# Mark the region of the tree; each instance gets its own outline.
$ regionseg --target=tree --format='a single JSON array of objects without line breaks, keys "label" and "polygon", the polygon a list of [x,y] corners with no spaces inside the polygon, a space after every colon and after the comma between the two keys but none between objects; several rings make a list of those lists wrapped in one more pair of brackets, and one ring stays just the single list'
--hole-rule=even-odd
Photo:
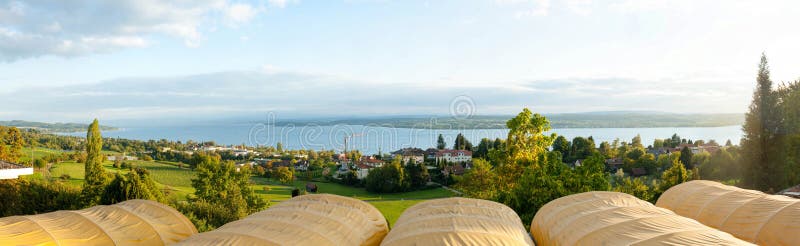
[{"label": "tree", "polygon": [[644,148],[644,147],[641,140],[641,136],[638,134],[632,139],[631,144],[631,146],[634,148]]},{"label": "tree", "polygon": [[276,145],[276,151],[279,153],[283,153],[284,149],[283,148],[283,144],[280,142],[279,141]]},{"label": "tree", "polygon": [[545,117],[538,114],[534,114],[526,108],[515,117],[509,120],[506,124],[509,130],[508,137],[505,144],[505,148],[510,159],[526,166],[535,163],[542,154],[547,152],[547,148],[551,146],[556,137],[555,133],[549,136],[543,134],[551,129],[549,121]]},{"label": "tree", "polygon": [[462,176],[455,179],[458,181],[454,188],[463,191],[465,196],[475,198],[492,200],[495,199],[496,194],[496,190],[495,186],[497,177],[491,165],[488,161],[479,158],[477,159],[473,159],[473,166]]},{"label": "tree", "polygon": [[693,154],[691,150],[686,146],[685,146],[681,149],[680,162],[684,164],[685,169],[693,169],[694,167],[692,160]]},{"label": "tree", "polygon": [[430,176],[426,167],[423,163],[416,164],[413,160],[409,159],[408,163],[404,166],[406,175],[410,183],[410,187],[414,189],[418,189],[426,186],[430,178]]},{"label": "tree", "polygon": [[249,168],[243,167],[238,170],[232,161],[226,161],[221,163],[215,159],[210,162],[202,162],[197,168],[197,175],[195,179],[192,179],[192,185],[195,189],[195,195],[197,200],[192,202],[202,201],[226,208],[237,218],[241,218],[249,214],[263,209],[268,203],[259,196],[256,195],[250,185],[250,180],[251,172]]},{"label": "tree", "polygon": [[108,182],[108,176],[102,166],[103,158],[101,154],[102,144],[102,137],[99,128],[99,122],[96,118],[88,127],[86,141],[86,149],[85,176],[82,191],[83,200],[87,206],[92,206],[98,204]]},{"label": "tree", "polygon": [[628,177],[623,178],[616,178],[616,185],[613,190],[619,192],[626,193],[635,196],[640,199],[654,203],[657,201],[654,199],[655,195],[652,187],[648,186],[643,179],[638,177],[634,178]]},{"label": "tree", "polygon": [[472,151],[472,144],[460,133],[459,133],[456,138],[455,141],[453,148],[453,149],[458,150],[465,150]]},{"label": "tree", "polygon": [[4,142],[3,143],[2,138],[0,138],[0,160],[10,161],[9,160],[8,155],[8,151],[6,146]]},{"label": "tree", "polygon": [[655,148],[661,148],[665,146],[665,141],[662,139],[654,139],[654,142],[652,147]]},{"label": "tree", "polygon": [[160,189],[159,189],[147,170],[143,168],[136,168],[124,175],[117,173],[112,181],[106,186],[103,194],[100,200],[100,204],[113,204],[132,199],[144,199],[165,202],[164,196]]},{"label": "tree", "polygon": [[545,204],[555,199],[572,194],[590,191],[600,191],[609,190],[610,186],[604,168],[604,159],[600,154],[595,154],[586,159],[582,166],[571,169],[558,160],[556,151],[541,157],[538,165],[526,168],[524,173],[512,190],[510,196],[505,198],[501,197],[502,202],[514,209],[523,221],[531,221],[536,212]]},{"label": "tree", "polygon": [[7,150],[7,154],[5,159],[10,162],[17,163],[22,155],[22,150],[24,141],[20,132],[18,128],[14,127],[10,127],[7,132],[6,137],[6,143],[10,146]]},{"label": "tree", "polygon": [[700,175],[706,179],[725,181],[731,179],[740,177],[739,167],[732,154],[725,149],[722,149],[711,155],[707,163],[699,166]]},{"label": "tree", "polygon": [[680,136],[676,134],[673,134],[671,138],[670,137],[669,147],[674,148],[681,144],[682,140]]},{"label": "tree", "polygon": [[483,138],[473,153],[473,158],[484,158],[488,157],[489,151],[493,149],[493,141],[487,138]]},{"label": "tree", "polygon": [[772,90],[772,82],[770,78],[770,73],[766,56],[762,54],[759,66],[757,80],[757,86],[753,96],[753,100],[745,117],[745,122],[743,126],[744,135],[742,139],[743,158],[746,165],[746,170],[744,178],[744,185],[756,189],[763,191],[776,191],[780,182],[779,177],[771,174],[777,173],[777,154],[774,145],[777,144],[776,131],[779,124],[777,114],[777,101],[775,95]]},{"label": "tree", "polygon": [[35,159],[33,163],[33,167],[38,168],[36,169],[41,169],[46,167],[48,162],[41,158],[38,159]]},{"label": "tree", "polygon": [[597,151],[594,142],[586,138],[580,137],[575,137],[572,142],[571,149],[569,152],[570,154],[569,156],[565,156],[565,161],[569,163],[573,162],[577,160],[584,159],[592,155]]},{"label": "tree", "polygon": [[558,136],[553,142],[551,150],[560,152],[563,156],[571,156],[571,148],[572,150],[571,142],[568,140],[563,136]]},{"label": "tree", "polygon": [[366,178],[366,187],[367,191],[378,193],[389,193],[406,191],[410,186],[410,182],[406,179],[406,175],[399,158],[396,158],[390,163],[385,164],[381,167],[372,169],[368,174]]},{"label": "tree", "polygon": [[278,167],[275,172],[275,178],[280,182],[284,184],[288,184],[292,182],[293,180],[293,174],[291,170],[287,167]]},{"label": "tree", "polygon": [[777,174],[773,173],[772,175],[779,176],[783,176],[781,188],[795,185],[800,182],[800,80],[786,83],[780,86],[777,92],[780,98],[780,110],[782,119],[780,133],[784,133],[780,137],[778,154],[782,156],[778,156],[782,163]]},{"label": "tree", "polygon": [[662,173],[661,180],[658,191],[653,199],[657,200],[663,192],[672,187],[676,185],[680,184],[689,180],[688,173],[683,164],[677,160],[673,160],[671,167]]},{"label": "tree", "polygon": [[192,170],[196,169],[199,165],[204,164],[213,163],[217,163],[221,160],[221,156],[217,154],[212,154],[201,152],[196,152],[194,153],[193,153],[189,162],[190,167]]},{"label": "tree", "polygon": [[446,143],[444,138],[442,134],[440,134],[438,135],[437,144],[437,149],[442,150],[446,148]]}]

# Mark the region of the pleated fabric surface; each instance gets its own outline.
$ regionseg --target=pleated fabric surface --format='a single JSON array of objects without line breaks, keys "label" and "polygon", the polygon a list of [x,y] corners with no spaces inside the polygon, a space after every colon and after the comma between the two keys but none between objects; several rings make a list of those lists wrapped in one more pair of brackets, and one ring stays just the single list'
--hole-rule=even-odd
[{"label": "pleated fabric surface", "polygon": [[780,195],[769,195],[758,191],[743,189],[733,186],[725,185],[714,181],[696,180],[676,185],[664,192],[657,202],[656,206],[669,209],[680,215],[694,219],[706,225],[729,233],[741,239],[761,245],[800,245],[800,200]]},{"label": "pleated fabric surface", "polygon": [[531,233],[537,245],[753,245],[724,232],[704,225],[692,219],[680,216],[669,210],[657,207],[650,203],[624,193],[595,191],[571,195],[554,200],[544,205],[536,214],[531,225]]},{"label": "pleated fabric surface", "polygon": [[295,197],[237,221],[231,222],[213,231],[198,234],[183,241],[178,245],[310,245],[315,246],[338,245],[360,245],[369,246],[378,245],[388,232],[388,225],[382,214],[373,206],[363,201],[352,198],[327,194],[314,194]]},{"label": "pleated fabric surface", "polygon": [[422,202],[407,209],[396,222],[394,226],[381,245],[387,246],[410,245],[534,245],[517,214],[510,208],[502,204],[486,200],[463,198],[445,198]]},{"label": "pleated fabric surface", "polygon": [[116,204],[107,206],[96,206],[81,210],[69,211],[59,211],[37,215],[15,216],[0,218],[0,245],[132,245],[167,245],[176,243],[198,232],[192,223],[178,211],[168,206],[154,201],[144,200],[130,200]]}]

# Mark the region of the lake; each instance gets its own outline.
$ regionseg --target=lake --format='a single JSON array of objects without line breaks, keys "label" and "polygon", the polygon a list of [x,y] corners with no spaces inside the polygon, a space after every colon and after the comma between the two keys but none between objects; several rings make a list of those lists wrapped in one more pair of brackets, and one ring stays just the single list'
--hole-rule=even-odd
[{"label": "lake", "polygon": [[[406,147],[418,147],[424,149],[435,146],[438,135],[442,134],[451,148],[457,134],[463,133],[476,147],[481,138],[506,138],[508,129],[413,129],[354,125],[312,126],[279,126],[257,123],[247,123],[233,124],[169,126],[123,127],[119,130],[102,132],[104,137],[110,137],[142,140],[163,139],[178,141],[214,141],[218,144],[229,145],[245,144],[251,146],[274,145],[280,141],[286,149],[342,150],[345,146],[345,137],[350,136],[347,142],[347,149],[360,149],[363,153],[372,154],[380,152],[384,153]],[[741,126],[710,127],[632,128],[578,128],[554,129],[550,131],[571,139],[578,136],[593,136],[597,144],[603,141],[612,141],[617,138],[628,142],[639,133],[645,146],[652,144],[654,139],[671,137],[675,133],[684,138],[695,140],[701,139],[706,141],[713,139],[723,145],[728,139],[737,145],[742,135]],[[68,134],[76,136],[85,136],[84,132]]]}]

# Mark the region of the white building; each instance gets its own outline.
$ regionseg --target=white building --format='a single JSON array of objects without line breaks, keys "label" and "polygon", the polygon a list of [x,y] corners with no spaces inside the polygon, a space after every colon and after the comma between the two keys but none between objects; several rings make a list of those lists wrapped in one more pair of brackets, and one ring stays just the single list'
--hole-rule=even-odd
[{"label": "white building", "polygon": [[20,165],[12,163],[7,162],[0,160],[0,179],[17,179],[21,175],[32,175],[34,172],[32,167],[27,167]]},{"label": "white building", "polygon": [[445,161],[449,163],[466,163],[472,161],[472,152],[465,150],[440,150],[436,155],[436,159],[438,162]]}]

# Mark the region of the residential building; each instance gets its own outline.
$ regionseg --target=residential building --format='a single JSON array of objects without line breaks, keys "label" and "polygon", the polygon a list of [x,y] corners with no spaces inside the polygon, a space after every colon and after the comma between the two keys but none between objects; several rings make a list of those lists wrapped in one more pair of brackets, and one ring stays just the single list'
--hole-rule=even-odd
[{"label": "residential building", "polygon": [[445,150],[440,150],[436,155],[436,161],[439,162],[445,161],[449,163],[466,163],[472,161],[472,152],[465,150],[452,150],[449,149]]},{"label": "residential building", "polygon": [[419,148],[404,148],[399,150],[391,153],[395,156],[400,156],[401,159],[402,157],[402,162],[404,165],[410,161],[410,160],[417,164],[419,163],[423,163],[425,158],[425,151]]}]

